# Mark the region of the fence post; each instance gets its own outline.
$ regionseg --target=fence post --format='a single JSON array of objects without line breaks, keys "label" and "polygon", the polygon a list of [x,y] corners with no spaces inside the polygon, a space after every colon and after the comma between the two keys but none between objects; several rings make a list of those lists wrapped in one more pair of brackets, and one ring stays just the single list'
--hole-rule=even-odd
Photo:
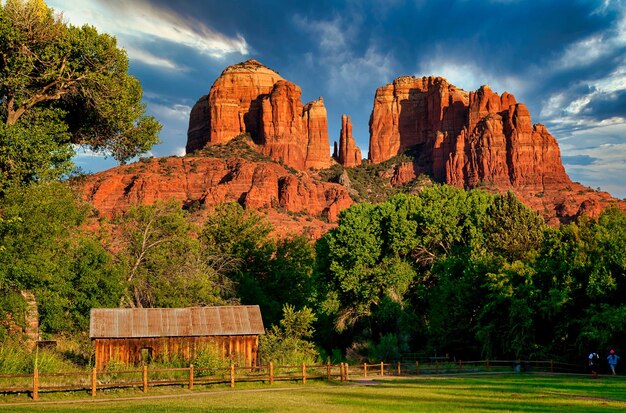
[{"label": "fence post", "polygon": [[143,368],[143,392],[146,393],[148,392],[148,378],[147,369],[147,365],[144,365]]},{"label": "fence post", "polygon": [[233,364],[231,364],[230,375],[230,387],[233,388],[235,387],[235,365]]},{"label": "fence post", "polygon": [[486,361],[486,370],[489,371],[490,369],[490,362],[488,358]]},{"label": "fence post", "polygon": [[554,372],[553,365],[553,360],[550,360],[550,372],[552,373]]},{"label": "fence post", "polygon": [[435,373],[438,374],[439,372],[439,364],[437,360],[435,362]]},{"label": "fence post", "polygon": [[327,381],[330,382],[331,380],[331,364],[329,359],[327,362]]},{"label": "fence post", "polygon": [[303,385],[306,384],[306,366],[304,362],[303,361],[302,368],[302,375]]},{"label": "fence post", "polygon": [[270,361],[269,366],[269,381],[270,385],[273,385],[274,383],[274,369],[273,362]]},{"label": "fence post", "polygon": [[33,400],[38,400],[39,376],[38,370],[39,369],[35,368],[33,374],[33,391],[32,396]]},{"label": "fence post", "polygon": [[380,375],[381,377],[384,376],[384,364],[382,361],[380,364]]},{"label": "fence post", "polygon": [[367,377],[367,363],[363,363],[363,367],[364,377]]},{"label": "fence post", "polygon": [[458,370],[459,374],[462,370],[462,360],[459,360],[459,365]]},{"label": "fence post", "polygon": [[397,362],[397,375],[400,376],[401,376],[401,363],[399,362]]},{"label": "fence post", "polygon": [[91,385],[92,383],[91,389],[91,393],[92,397],[96,397],[97,379],[97,371],[95,367],[92,370]]},{"label": "fence post", "polygon": [[347,362],[345,364],[344,362],[345,374],[345,380],[348,381],[349,379],[349,366]]},{"label": "fence post", "polygon": [[194,380],[194,368],[193,364],[190,364],[189,371],[189,390],[193,390]]},{"label": "fence post", "polygon": [[419,375],[419,362],[420,361],[416,360],[416,375]]}]

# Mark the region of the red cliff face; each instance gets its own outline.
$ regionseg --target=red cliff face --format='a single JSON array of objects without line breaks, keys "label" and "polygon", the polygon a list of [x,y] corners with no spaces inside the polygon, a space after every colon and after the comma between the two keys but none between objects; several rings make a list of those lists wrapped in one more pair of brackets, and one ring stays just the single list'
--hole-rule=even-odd
[{"label": "red cliff face", "polygon": [[190,153],[207,145],[225,143],[241,133],[250,133],[254,140],[260,144],[261,151],[275,160],[281,160],[286,164],[300,170],[311,168],[322,169],[330,166],[330,153],[325,106],[322,99],[302,105],[300,87],[283,79],[275,72],[254,60],[249,60],[226,68],[212,86],[208,99],[200,99],[191,112],[186,150]]},{"label": "red cliff face", "polygon": [[467,93],[448,83],[446,79],[438,77],[401,77],[377,90],[370,120],[370,162],[380,163],[412,147],[417,159],[412,164],[400,164],[391,180],[392,185],[403,185],[422,173],[430,175],[437,181],[467,188],[480,187],[498,192],[512,190],[528,205],[542,214],[548,222],[567,221],[583,214],[595,216],[604,208],[617,201],[607,193],[595,191],[571,181],[564,169],[556,139],[540,124],[532,124],[529,112],[525,105],[517,102],[513,95],[506,92],[500,96],[485,85],[474,92]]},{"label": "red cliff face", "polygon": [[429,174],[436,180],[464,187],[475,187],[486,184],[504,188],[518,188],[540,192],[558,186],[562,187],[572,184],[561,163],[558,144],[542,125],[532,125],[529,113],[525,105],[518,103],[512,95],[506,92],[500,97],[487,86],[483,86],[475,92],[466,93],[439,77],[418,78],[410,77],[400,77],[391,84],[378,89],[370,121],[370,160],[375,163],[382,162],[408,148],[416,146],[424,162],[417,169]]},{"label": "red cliff face", "polygon": [[[266,212],[274,223],[283,227],[282,231],[306,232],[313,236],[319,236],[333,225],[325,222],[333,223],[337,221],[338,213],[353,204],[346,189],[340,185],[313,180],[304,174],[293,174],[283,167],[273,162],[254,162],[246,160],[194,157],[153,159],[115,168],[87,177],[82,186],[83,197],[92,203],[101,215],[109,217],[127,210],[134,204],[151,204],[158,200],[176,199],[183,205],[199,204],[211,207],[223,202],[238,202],[246,208],[258,209]],[[283,210],[282,214],[276,213],[275,208]]]},{"label": "red cliff face", "polygon": [[342,117],[342,124],[338,148],[335,155],[338,163],[345,167],[352,167],[360,165],[362,160],[360,148],[356,146],[355,140],[352,135],[352,125],[349,117],[345,113]]},{"label": "red cliff face", "polygon": [[303,109],[303,118],[305,130],[307,131],[307,141],[306,168],[323,169],[331,166],[330,157],[330,151],[328,131],[327,114],[322,97],[306,104]]}]

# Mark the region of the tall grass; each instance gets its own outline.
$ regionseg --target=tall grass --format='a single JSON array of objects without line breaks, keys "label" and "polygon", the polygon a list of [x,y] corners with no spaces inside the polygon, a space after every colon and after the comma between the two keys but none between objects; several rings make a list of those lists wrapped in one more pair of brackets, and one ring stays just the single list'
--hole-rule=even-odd
[{"label": "tall grass", "polygon": [[53,350],[41,350],[37,349],[30,351],[22,345],[18,343],[6,342],[0,344],[0,374],[4,374],[8,375],[15,374],[31,374],[37,366],[40,373],[54,373],[61,372],[80,371],[79,367],[67,360],[60,354]]}]

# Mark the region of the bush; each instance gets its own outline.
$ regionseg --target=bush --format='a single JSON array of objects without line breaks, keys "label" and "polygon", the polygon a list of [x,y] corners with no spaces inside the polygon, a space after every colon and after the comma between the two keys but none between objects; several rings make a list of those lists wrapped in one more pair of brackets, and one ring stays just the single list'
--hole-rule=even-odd
[{"label": "bush", "polygon": [[197,352],[197,353],[193,361],[194,368],[201,369],[210,369],[197,371],[196,375],[200,377],[214,375],[214,370],[227,368],[230,364],[231,360],[223,357],[216,348],[208,347]]},{"label": "bush", "polygon": [[316,320],[312,311],[305,306],[302,310],[296,311],[293,306],[286,304],[283,308],[283,318],[280,322],[280,326],[275,326],[264,335],[260,337],[259,346],[259,350],[265,362],[272,361],[280,365],[315,364],[319,358],[318,352],[314,344],[305,339],[312,337],[313,331],[312,323]]}]

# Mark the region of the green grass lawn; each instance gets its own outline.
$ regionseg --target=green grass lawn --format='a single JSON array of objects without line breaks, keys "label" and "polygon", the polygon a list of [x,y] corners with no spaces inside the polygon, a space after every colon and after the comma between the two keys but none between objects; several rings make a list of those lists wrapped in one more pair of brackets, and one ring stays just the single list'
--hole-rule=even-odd
[{"label": "green grass lawn", "polygon": [[[41,404],[47,400],[59,400],[58,396],[42,395],[41,402],[31,402],[26,405],[0,404],[0,411],[33,411],[62,412],[71,411],[134,412],[186,412],[190,411],[221,412],[374,412],[386,411],[407,412],[482,412],[487,411],[552,412],[587,412],[626,411],[626,378],[602,377],[596,380],[585,376],[493,375],[475,377],[428,377],[376,380],[373,385],[307,383],[306,385],[278,383],[271,387],[255,385],[232,390],[227,388],[199,389],[193,392],[177,389],[175,394],[158,394],[159,398],[145,399],[136,398],[94,402],[86,398],[79,403]],[[108,394],[102,393],[97,399],[108,398]],[[127,392],[123,396],[133,396]]]}]

